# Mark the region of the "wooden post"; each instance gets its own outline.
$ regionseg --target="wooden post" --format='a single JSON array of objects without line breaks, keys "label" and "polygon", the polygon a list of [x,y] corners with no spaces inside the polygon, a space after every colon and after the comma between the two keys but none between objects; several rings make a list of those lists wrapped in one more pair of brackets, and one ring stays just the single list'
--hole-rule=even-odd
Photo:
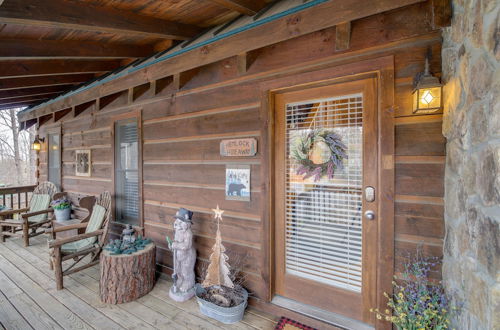
[{"label": "wooden post", "polygon": [[118,304],[132,301],[145,295],[152,290],[155,280],[155,244],[149,244],[145,249],[129,255],[111,255],[109,251],[103,251],[100,257],[100,293],[101,301],[105,303]]},{"label": "wooden post", "polygon": [[56,246],[53,250],[53,257],[52,264],[54,268],[55,272],[56,286],[58,291],[63,289],[63,275],[62,268],[61,253],[60,246]]}]

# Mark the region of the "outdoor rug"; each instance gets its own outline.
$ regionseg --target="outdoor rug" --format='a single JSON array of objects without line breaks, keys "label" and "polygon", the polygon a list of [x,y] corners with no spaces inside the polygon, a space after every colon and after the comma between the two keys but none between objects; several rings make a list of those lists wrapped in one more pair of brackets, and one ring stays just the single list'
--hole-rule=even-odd
[{"label": "outdoor rug", "polygon": [[298,322],[285,317],[281,317],[277,325],[276,324],[275,330],[295,330],[299,329],[306,330],[316,330],[316,329],[305,325]]}]

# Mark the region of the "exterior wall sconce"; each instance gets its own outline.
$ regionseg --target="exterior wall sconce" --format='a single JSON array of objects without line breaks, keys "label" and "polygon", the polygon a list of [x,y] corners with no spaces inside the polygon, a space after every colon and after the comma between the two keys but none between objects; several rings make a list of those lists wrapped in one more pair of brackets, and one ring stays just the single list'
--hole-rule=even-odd
[{"label": "exterior wall sconce", "polygon": [[437,77],[433,76],[429,71],[429,61],[427,56],[425,64],[425,71],[416,76],[413,92],[413,113],[416,114],[434,113],[442,109],[442,85]]},{"label": "exterior wall sconce", "polygon": [[39,151],[41,150],[41,143],[43,143],[45,139],[44,138],[40,138],[38,134],[37,134],[32,144],[32,150]]}]

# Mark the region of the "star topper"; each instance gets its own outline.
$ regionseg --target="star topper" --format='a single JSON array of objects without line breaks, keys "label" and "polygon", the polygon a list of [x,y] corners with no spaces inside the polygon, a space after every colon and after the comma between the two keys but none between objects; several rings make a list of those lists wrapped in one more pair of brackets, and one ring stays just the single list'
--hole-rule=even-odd
[{"label": "star topper", "polygon": [[224,210],[222,210],[218,207],[220,206],[218,204],[216,209],[212,209],[213,212],[215,213],[214,216],[215,219],[222,220],[222,215],[224,212]]}]

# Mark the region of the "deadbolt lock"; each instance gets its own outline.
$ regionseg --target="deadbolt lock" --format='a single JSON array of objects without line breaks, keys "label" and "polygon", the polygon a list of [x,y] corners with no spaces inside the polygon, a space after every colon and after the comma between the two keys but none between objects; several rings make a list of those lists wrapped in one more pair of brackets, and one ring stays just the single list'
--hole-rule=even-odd
[{"label": "deadbolt lock", "polygon": [[365,198],[366,202],[371,202],[375,201],[375,188],[371,186],[367,186],[365,189]]}]

